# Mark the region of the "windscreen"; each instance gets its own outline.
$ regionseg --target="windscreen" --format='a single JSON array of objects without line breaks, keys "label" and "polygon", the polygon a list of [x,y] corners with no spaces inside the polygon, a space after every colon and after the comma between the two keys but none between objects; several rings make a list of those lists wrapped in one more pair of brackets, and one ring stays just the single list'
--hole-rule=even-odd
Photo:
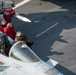
[{"label": "windscreen", "polygon": [[18,60],[26,62],[38,62],[39,61],[39,57],[27,46],[24,42],[20,41],[16,43],[12,46],[12,47],[10,51],[9,56],[10,56]]}]

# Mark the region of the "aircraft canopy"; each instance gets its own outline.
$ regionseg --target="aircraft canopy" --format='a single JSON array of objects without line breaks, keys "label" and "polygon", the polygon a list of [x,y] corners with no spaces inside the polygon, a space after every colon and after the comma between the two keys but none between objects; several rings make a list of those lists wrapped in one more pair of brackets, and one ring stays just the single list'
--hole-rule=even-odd
[{"label": "aircraft canopy", "polygon": [[20,41],[16,43],[15,43],[10,50],[9,55],[9,56],[21,61],[28,62],[38,62],[39,61],[39,57],[27,46],[24,42]]}]

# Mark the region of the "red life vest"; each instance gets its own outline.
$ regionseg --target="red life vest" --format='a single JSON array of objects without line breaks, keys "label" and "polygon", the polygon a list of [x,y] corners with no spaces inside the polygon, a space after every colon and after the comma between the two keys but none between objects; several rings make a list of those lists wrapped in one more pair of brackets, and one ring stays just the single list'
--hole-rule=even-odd
[{"label": "red life vest", "polygon": [[5,10],[3,14],[3,16],[6,22],[9,23],[11,22],[11,18],[12,16],[15,12],[16,11],[12,9],[10,10]]},{"label": "red life vest", "polygon": [[14,27],[9,27],[11,28],[5,27],[4,29],[4,33],[8,35],[10,38],[15,39],[15,31]]}]

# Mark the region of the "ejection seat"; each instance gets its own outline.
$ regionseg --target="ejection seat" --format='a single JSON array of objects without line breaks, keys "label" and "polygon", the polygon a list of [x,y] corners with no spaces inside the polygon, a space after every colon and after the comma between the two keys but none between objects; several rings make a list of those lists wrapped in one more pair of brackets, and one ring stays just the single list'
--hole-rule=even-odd
[{"label": "ejection seat", "polygon": [[10,48],[11,48],[11,46],[8,40],[8,38],[6,34],[0,33],[0,53],[4,54],[8,56]]}]

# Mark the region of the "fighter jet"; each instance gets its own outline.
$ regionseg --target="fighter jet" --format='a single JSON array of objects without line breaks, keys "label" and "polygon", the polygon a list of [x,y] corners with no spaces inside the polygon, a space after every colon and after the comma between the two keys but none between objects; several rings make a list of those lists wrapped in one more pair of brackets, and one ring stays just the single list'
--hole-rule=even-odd
[{"label": "fighter jet", "polygon": [[[0,12],[2,12],[7,9],[12,7],[14,10],[15,4],[14,6],[14,1],[12,0],[0,0]],[[27,18],[22,16],[17,13],[16,13],[12,16],[22,21],[26,22],[30,22],[32,21]]]},{"label": "fighter jet", "polygon": [[[12,44],[9,50],[8,46],[9,47],[10,46],[10,42],[11,40],[8,41],[8,39],[6,35],[2,33],[0,33],[0,50],[4,50],[4,53],[0,53],[0,75],[64,75],[56,69],[54,67],[59,63],[55,61],[51,59],[50,59],[46,62],[39,58],[33,51],[33,50],[28,47],[24,42],[20,41]],[[8,51],[8,55],[7,53]]]}]

